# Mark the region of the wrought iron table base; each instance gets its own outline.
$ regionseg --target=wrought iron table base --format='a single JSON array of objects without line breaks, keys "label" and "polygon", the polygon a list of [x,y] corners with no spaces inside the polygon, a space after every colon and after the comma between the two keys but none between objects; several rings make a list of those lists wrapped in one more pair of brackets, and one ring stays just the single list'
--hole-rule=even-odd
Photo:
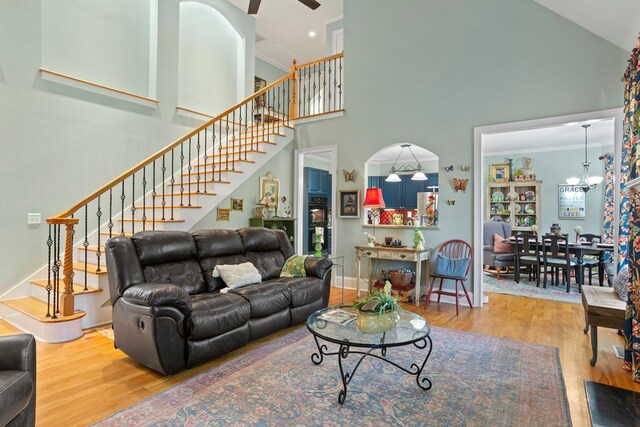
[{"label": "wrought iron table base", "polygon": [[[352,379],[361,363],[367,356],[376,358],[386,362],[411,375],[415,376],[417,385],[424,391],[429,390],[432,386],[432,382],[425,376],[421,378],[422,373],[425,365],[430,356],[433,346],[431,338],[428,335],[423,339],[412,344],[419,349],[424,349],[428,346],[428,351],[424,360],[420,366],[413,362],[408,369],[386,358],[387,348],[383,346],[369,349],[367,351],[351,350],[349,344],[340,344],[338,352],[329,352],[325,344],[320,344],[317,337],[313,335],[319,353],[312,353],[311,358],[312,362],[317,365],[321,364],[325,356],[338,355],[338,362],[343,388],[338,395],[338,403],[343,404],[346,398],[347,392],[347,386]],[[357,354],[362,355],[350,373],[343,366],[343,359],[345,359],[351,354]],[[381,355],[371,353],[377,348],[381,349]]]}]

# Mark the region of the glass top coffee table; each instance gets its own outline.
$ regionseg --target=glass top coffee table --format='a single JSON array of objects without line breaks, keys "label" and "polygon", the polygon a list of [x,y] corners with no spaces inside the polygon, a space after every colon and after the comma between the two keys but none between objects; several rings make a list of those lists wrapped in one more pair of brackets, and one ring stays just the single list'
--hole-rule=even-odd
[{"label": "glass top coffee table", "polygon": [[[430,335],[431,327],[427,320],[416,314],[406,311],[400,311],[400,319],[395,327],[386,332],[370,334],[360,331],[356,326],[355,321],[344,324],[338,323],[340,319],[332,321],[322,319],[322,315],[336,309],[343,310],[355,314],[354,310],[347,306],[322,309],[311,314],[307,320],[307,327],[313,335],[318,351],[311,355],[312,362],[317,365],[321,364],[325,356],[338,355],[338,364],[343,387],[338,396],[338,400],[340,404],[344,403],[347,393],[347,387],[365,357],[371,357],[382,360],[415,377],[417,385],[423,390],[429,390],[432,385],[431,381],[422,374],[425,365],[431,353],[433,344]],[[420,366],[414,362],[407,368],[387,358],[387,348],[411,345],[426,351],[426,355]],[[350,354],[361,355],[349,373],[343,365]],[[319,339],[339,345],[339,350],[331,353],[325,344],[320,344]],[[380,349],[380,354],[374,353],[376,349]]]}]

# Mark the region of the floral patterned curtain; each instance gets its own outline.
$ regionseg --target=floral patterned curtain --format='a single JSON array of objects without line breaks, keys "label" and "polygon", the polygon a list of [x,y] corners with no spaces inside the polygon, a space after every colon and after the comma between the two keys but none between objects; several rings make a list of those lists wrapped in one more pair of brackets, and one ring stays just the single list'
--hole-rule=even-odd
[{"label": "floral patterned curtain", "polygon": [[629,290],[625,320],[624,334],[625,338],[625,352],[624,369],[632,374],[634,381],[640,382],[640,273],[637,266],[640,261],[640,191],[626,189],[626,182],[636,178],[640,169],[637,154],[638,135],[640,134],[640,111],[638,107],[640,100],[640,42],[633,51],[624,77],[625,83],[624,106],[623,141],[621,164],[621,211],[620,234],[620,260],[619,269],[625,265],[629,265]]},{"label": "floral patterned curtain", "polygon": [[[613,153],[606,153],[603,157],[604,168],[605,172],[604,185],[604,205],[603,214],[604,218],[603,225],[603,242],[610,243],[614,243],[614,197],[615,165]],[[604,256],[604,262],[613,262],[613,253],[607,252]]]}]

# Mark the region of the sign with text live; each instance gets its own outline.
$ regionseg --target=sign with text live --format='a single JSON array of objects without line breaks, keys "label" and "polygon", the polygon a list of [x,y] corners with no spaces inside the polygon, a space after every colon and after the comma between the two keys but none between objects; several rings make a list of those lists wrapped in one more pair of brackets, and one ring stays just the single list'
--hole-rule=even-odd
[{"label": "sign with text live", "polygon": [[559,219],[585,219],[586,215],[586,193],[582,191],[580,187],[566,184],[559,184],[558,198],[558,208],[559,210],[558,215]]}]

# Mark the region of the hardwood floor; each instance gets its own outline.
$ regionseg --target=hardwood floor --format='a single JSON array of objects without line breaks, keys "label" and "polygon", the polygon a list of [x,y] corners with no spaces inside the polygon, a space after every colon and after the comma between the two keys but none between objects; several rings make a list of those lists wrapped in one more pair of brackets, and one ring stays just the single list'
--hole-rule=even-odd
[{"label": "hardwood floor", "polygon": [[[165,377],[141,366],[113,347],[113,341],[97,330],[90,330],[79,340],[62,344],[37,344],[37,424],[44,426],[78,426],[91,424],[205,370],[288,332],[288,330],[249,345],[226,356],[184,372],[169,377]],[[586,426],[590,424],[583,382],[586,379],[640,392],[640,384],[634,383],[621,367],[621,360],[615,358],[611,345],[622,345],[622,340],[613,329],[599,329],[600,352],[597,365],[593,369],[589,364],[591,353],[589,336],[582,333],[584,322],[582,306],[578,304],[498,294],[489,294],[489,302],[481,309],[461,308],[459,317],[455,315],[455,306],[446,304],[431,304],[427,310],[404,304],[405,308],[423,315],[432,325],[557,347],[560,349],[561,360],[574,426]],[[0,320],[0,336],[21,332]],[[340,289],[332,291],[331,304],[340,303]],[[352,302],[355,291],[345,291],[346,302]]]}]

